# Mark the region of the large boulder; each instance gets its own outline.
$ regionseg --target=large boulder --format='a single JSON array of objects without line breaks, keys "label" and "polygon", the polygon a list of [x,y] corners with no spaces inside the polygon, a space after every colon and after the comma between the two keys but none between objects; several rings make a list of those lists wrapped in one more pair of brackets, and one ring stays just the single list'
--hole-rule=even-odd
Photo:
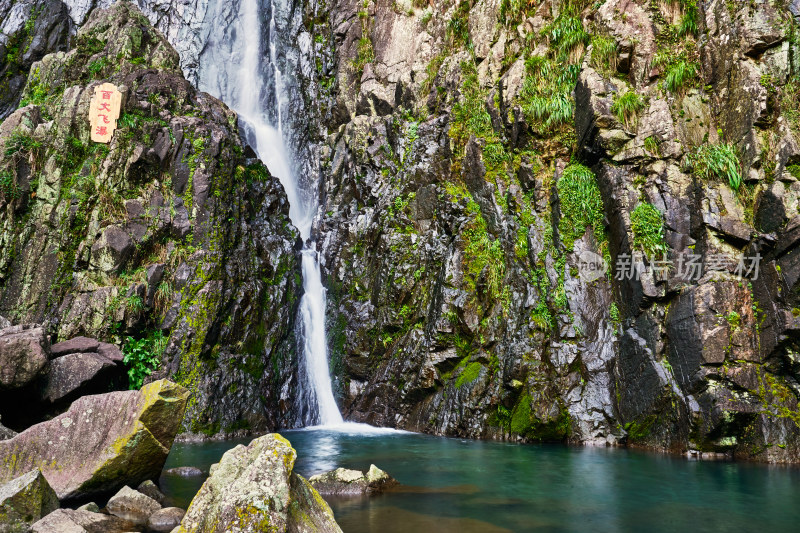
[{"label": "large boulder", "polygon": [[84,510],[58,509],[37,522],[30,528],[30,533],[123,533],[137,530],[133,524],[118,517]]},{"label": "large boulder", "polygon": [[118,368],[114,362],[96,353],[71,353],[52,361],[43,386],[41,390],[41,398],[50,403],[56,403],[68,401],[82,395],[101,392],[108,389],[109,378]]},{"label": "large boulder", "polygon": [[83,336],[79,336],[71,339],[56,343],[51,346],[51,356],[55,358],[64,356],[68,354],[76,353],[97,352],[100,344],[97,340]]},{"label": "large boulder", "polygon": [[271,434],[254,440],[247,446],[240,445],[226,452],[219,463],[212,466],[210,475],[191,504],[178,529],[179,533],[210,533],[258,531],[291,532],[297,531],[340,532],[330,508],[307,481],[293,472],[296,453],[288,441],[278,434]]},{"label": "large boulder", "polygon": [[161,471],[183,417],[188,398],[187,390],[166,380],[159,380],[144,387],[139,391],[125,391],[84,397],[74,402],[67,412],[49,421],[38,424],[9,440],[0,442],[0,482],[9,480],[36,467],[40,468],[60,499],[66,500],[110,493],[126,485],[136,485],[148,479],[156,478]]},{"label": "large boulder", "polygon": [[354,495],[376,493],[382,492],[398,483],[390,475],[378,468],[373,463],[367,473],[356,470],[341,468],[313,476],[309,480],[310,484],[322,495]]},{"label": "large boulder", "polygon": [[129,521],[137,525],[145,525],[151,516],[162,508],[160,504],[155,500],[127,486],[125,486],[109,500],[106,507],[107,511],[113,515]]},{"label": "large boulder", "polygon": [[57,496],[44,477],[39,469],[34,469],[0,486],[0,533],[26,532],[31,524],[59,508],[59,502]]},{"label": "large boulder", "polygon": [[8,327],[0,331],[0,390],[9,390],[18,389],[27,385],[40,375],[48,364],[48,357],[49,341],[42,327],[21,325]]}]

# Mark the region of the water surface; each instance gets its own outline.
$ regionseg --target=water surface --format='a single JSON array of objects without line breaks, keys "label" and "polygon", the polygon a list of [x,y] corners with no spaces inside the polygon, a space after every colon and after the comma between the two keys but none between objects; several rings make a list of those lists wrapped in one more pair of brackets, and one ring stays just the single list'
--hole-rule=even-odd
[{"label": "water surface", "polygon": [[[306,477],[341,466],[365,470],[373,463],[396,477],[402,484],[401,490],[367,498],[329,499],[343,533],[443,532],[612,531],[735,531],[740,532],[797,531],[800,526],[800,469],[739,463],[697,462],[680,458],[624,449],[574,448],[555,445],[523,445],[442,438],[408,433],[359,434],[317,429],[283,432],[299,453],[295,470]],[[207,470],[226,450],[248,440],[174,445],[166,467],[194,466]],[[185,508],[204,480],[163,476],[160,484],[172,503]]]}]

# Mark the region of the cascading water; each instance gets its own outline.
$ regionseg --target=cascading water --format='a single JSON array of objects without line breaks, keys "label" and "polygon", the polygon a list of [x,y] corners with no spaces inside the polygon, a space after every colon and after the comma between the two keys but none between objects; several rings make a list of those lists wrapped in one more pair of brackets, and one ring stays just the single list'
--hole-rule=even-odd
[{"label": "cascading water", "polygon": [[[301,182],[295,164],[297,160],[291,147],[291,123],[284,120],[292,110],[280,61],[289,62],[284,68],[296,67],[281,50],[279,19],[289,21],[291,10],[288,0],[269,0],[269,4],[262,6],[258,0],[241,0],[237,12],[235,3],[217,0],[215,21],[230,21],[220,35],[210,37],[201,59],[199,74],[199,88],[220,98],[238,113],[248,142],[273,175],[283,183],[290,205],[290,218],[299,231],[305,244],[302,253],[302,271],[304,292],[299,309],[299,335],[308,386],[301,386],[303,421],[306,425],[320,424],[326,426],[343,424],[343,420],[335,401],[330,380],[325,325],[325,290],[322,284],[318,257],[314,242],[310,239],[312,226],[317,207],[316,183]],[[262,36],[262,16],[265,12],[269,15],[267,47],[264,51]]]}]

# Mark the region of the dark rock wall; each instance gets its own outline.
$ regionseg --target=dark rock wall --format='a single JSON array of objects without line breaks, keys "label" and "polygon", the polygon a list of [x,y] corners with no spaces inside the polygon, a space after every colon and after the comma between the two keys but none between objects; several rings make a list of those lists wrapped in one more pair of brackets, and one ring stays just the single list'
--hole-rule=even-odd
[{"label": "dark rock wall", "polygon": [[[0,313],[17,323],[44,322],[56,341],[85,335],[129,346],[141,340],[155,358],[164,361],[150,380],[166,374],[192,391],[184,429],[212,434],[244,429],[267,430],[288,420],[296,362],[293,325],[300,284],[295,242],[297,235],[288,218],[288,204],[282,187],[257,160],[248,158],[237,131],[237,116],[219,101],[193,88],[182,76],[176,51],[134,6],[123,2],[105,10],[95,9],[75,36],[71,50],[48,55],[33,65],[22,97],[23,105],[0,126],[4,181],[1,200]],[[109,146],[89,141],[88,108],[94,89],[102,80],[118,84],[124,96],[118,130]]]},{"label": "dark rock wall", "polygon": [[[491,0],[472,2],[337,2],[314,31],[337,56],[329,107],[326,171],[319,225],[329,297],[331,350],[340,398],[349,418],[434,433],[469,437],[624,443],[681,451],[731,452],[741,457],[780,462],[798,459],[796,328],[794,229],[797,206],[800,51],[796,16],[789,2],[674,1],[536,2],[526,4]],[[677,264],[681,256],[697,255],[703,267],[692,277],[648,268],[638,280],[616,280],[613,268],[621,256],[644,251]],[[730,147],[743,183],[737,190],[697,162],[703,146]],[[580,263],[587,250],[607,257],[613,271],[597,280],[581,277]],[[762,256],[758,280],[735,275],[740,257]],[[718,255],[727,254],[731,262],[715,268]]]}]

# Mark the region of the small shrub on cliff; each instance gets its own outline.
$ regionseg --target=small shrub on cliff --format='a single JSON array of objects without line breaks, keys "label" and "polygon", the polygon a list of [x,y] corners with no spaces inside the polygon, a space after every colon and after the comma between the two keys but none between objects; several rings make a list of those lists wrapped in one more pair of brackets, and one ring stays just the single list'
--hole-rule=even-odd
[{"label": "small shrub on cliff", "polygon": [[739,157],[735,147],[731,144],[722,144],[720,145],[704,145],[699,147],[696,152],[688,157],[688,163],[693,169],[695,174],[705,179],[720,179],[727,182],[734,191],[738,190],[742,183]]},{"label": "small shrub on cliff", "polygon": [[19,187],[17,186],[15,177],[13,173],[7,170],[2,170],[0,173],[0,193],[4,199],[14,199],[19,197],[20,195]]},{"label": "small shrub on cliff", "polygon": [[577,16],[572,15],[571,11],[567,10],[561,14],[549,25],[542,32],[548,39],[557,52],[557,60],[562,61],[577,62],[583,54],[583,52],[590,39],[590,35],[584,28],[581,19]]},{"label": "small shrub on cliff", "polygon": [[639,203],[631,214],[631,227],[633,234],[633,247],[640,250],[649,258],[654,258],[667,251],[667,247],[664,241],[664,234],[663,217],[660,211],[651,204],[646,202]]},{"label": "small shrub on cliff", "polygon": [[645,106],[644,99],[634,91],[626,91],[623,95],[616,97],[612,105],[612,112],[614,112],[620,122],[624,124],[627,128],[635,127],[639,113]]},{"label": "small shrub on cliff", "polygon": [[563,65],[554,60],[540,57],[532,57],[525,61],[527,73],[520,94],[520,102],[527,120],[532,123],[538,123],[547,128],[555,127],[571,122],[574,111],[574,102],[572,95],[580,69],[578,65]]},{"label": "small shrub on cliff", "polygon": [[472,61],[464,61],[461,65],[463,76],[462,99],[454,105],[452,113],[453,117],[450,131],[450,135],[456,142],[459,147],[465,146],[471,134],[484,139],[493,137],[494,133],[490,116],[486,108],[485,93],[480,86],[476,67]]},{"label": "small shrub on cliff", "polygon": [[601,194],[593,173],[590,169],[580,164],[572,164],[565,169],[557,184],[558,194],[561,211],[561,218],[559,222],[559,232],[563,243],[567,250],[572,250],[576,240],[582,237],[588,228],[593,227],[598,244],[605,241],[605,231],[603,223],[604,216]]},{"label": "small shrub on cliff", "polygon": [[128,369],[129,384],[129,388],[133,390],[138,390],[142,386],[144,379],[160,366],[161,360],[161,356],[166,346],[168,338],[160,330],[152,333],[145,338],[136,340],[132,337],[127,337],[123,350],[124,357],[123,362]]}]

